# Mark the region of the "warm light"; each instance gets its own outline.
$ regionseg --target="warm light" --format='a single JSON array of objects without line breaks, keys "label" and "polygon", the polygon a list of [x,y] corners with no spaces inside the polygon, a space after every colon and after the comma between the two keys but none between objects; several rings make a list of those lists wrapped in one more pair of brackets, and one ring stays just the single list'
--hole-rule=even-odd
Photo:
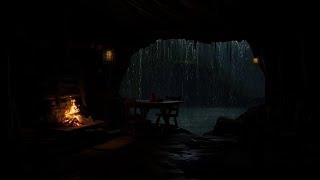
[{"label": "warm light", "polygon": [[[62,102],[63,104],[62,104],[57,107],[53,107],[52,110],[51,114],[50,119],[51,120],[57,121],[57,123],[63,126],[70,127],[75,127],[87,125],[91,123],[93,123],[93,119],[91,117],[87,118],[81,114],[79,106],[76,102],[76,100],[70,96],[66,103]],[[64,104],[65,104],[65,106],[63,105]]]},{"label": "warm light", "polygon": [[81,111],[80,110],[76,104],[76,100],[70,98],[70,104],[67,105],[65,113],[65,117],[63,123],[67,124],[67,126],[79,126],[83,123],[81,123],[82,119],[81,115],[77,114]]},{"label": "warm light", "polygon": [[255,57],[257,58],[253,58],[253,64],[259,64],[259,58]]},{"label": "warm light", "polygon": [[112,50],[107,50],[105,54],[105,57],[106,61],[112,61],[113,59],[113,55]]}]

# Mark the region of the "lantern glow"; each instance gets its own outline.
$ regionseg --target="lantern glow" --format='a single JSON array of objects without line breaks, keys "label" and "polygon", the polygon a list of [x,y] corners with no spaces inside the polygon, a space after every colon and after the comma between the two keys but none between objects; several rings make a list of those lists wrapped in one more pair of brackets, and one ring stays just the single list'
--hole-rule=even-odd
[{"label": "lantern glow", "polygon": [[253,64],[259,64],[259,59],[260,58],[257,57],[253,58]]},{"label": "lantern glow", "polygon": [[105,55],[105,60],[108,61],[113,61],[113,55],[112,50],[106,50]]}]

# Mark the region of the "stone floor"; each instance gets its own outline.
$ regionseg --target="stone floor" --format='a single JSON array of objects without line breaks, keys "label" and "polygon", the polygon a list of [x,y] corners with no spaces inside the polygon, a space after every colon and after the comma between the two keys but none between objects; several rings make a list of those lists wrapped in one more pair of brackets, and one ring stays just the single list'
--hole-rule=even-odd
[{"label": "stone floor", "polygon": [[220,175],[225,176],[240,172],[247,172],[252,173],[252,169],[261,170],[262,168],[255,161],[251,152],[239,144],[237,138],[232,137],[226,138],[209,136],[205,137],[199,137],[183,129],[178,129],[171,127],[170,134],[164,136],[157,133],[159,127],[152,126],[152,133],[139,137],[134,137],[118,134],[111,134],[102,128],[90,129],[82,132],[62,134],[55,132],[45,132],[30,130],[24,130],[24,139],[17,148],[15,155],[12,159],[14,165],[13,169],[17,172],[10,175],[19,177],[16,178],[49,179],[160,179],[212,179]]}]

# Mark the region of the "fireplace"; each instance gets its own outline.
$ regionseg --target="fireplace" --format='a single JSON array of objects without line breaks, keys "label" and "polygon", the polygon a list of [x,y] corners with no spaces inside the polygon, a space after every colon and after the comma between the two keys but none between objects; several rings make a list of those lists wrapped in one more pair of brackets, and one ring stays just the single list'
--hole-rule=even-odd
[{"label": "fireplace", "polygon": [[80,104],[78,104],[75,97],[70,96],[67,98],[60,98],[60,102],[58,105],[55,101],[51,101],[51,105],[50,110],[48,114],[48,122],[52,124],[57,126],[74,127],[83,126],[89,124],[93,122],[93,119],[90,117],[92,116],[86,117],[81,113],[80,106]]},{"label": "fireplace", "polygon": [[49,127],[58,130],[62,130],[67,131],[75,129],[79,129],[85,127],[90,127],[94,125],[102,124],[104,121],[94,119],[87,110],[86,99],[84,90],[83,85],[80,80],[76,80],[71,78],[65,78],[58,82],[56,86],[49,91],[44,98],[44,105],[45,107],[43,120],[44,124]]}]

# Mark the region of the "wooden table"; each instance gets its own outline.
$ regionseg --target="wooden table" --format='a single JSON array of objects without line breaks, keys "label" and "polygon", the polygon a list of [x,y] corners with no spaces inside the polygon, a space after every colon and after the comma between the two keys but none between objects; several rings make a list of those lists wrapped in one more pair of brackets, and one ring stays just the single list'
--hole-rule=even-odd
[{"label": "wooden table", "polygon": [[165,128],[167,129],[169,126],[169,120],[170,116],[169,116],[171,112],[171,108],[177,105],[178,104],[183,103],[183,101],[159,101],[141,100],[136,100],[136,104],[137,108],[139,108],[144,118],[146,118],[148,113],[150,109],[159,109],[162,116],[165,122]]}]

